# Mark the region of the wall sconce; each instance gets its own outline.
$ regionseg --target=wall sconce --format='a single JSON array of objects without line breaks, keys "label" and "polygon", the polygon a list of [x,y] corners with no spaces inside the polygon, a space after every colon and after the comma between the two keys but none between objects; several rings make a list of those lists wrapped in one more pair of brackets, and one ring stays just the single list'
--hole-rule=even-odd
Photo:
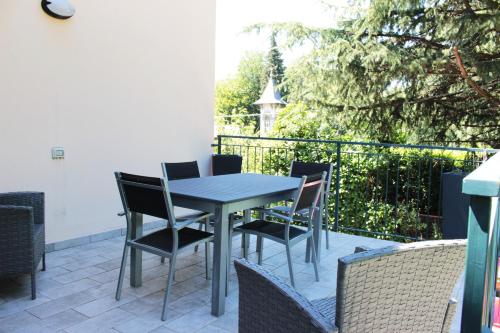
[{"label": "wall sconce", "polygon": [[59,19],[67,19],[73,16],[75,12],[74,7],[66,0],[42,0],[41,6],[45,13],[52,17]]}]

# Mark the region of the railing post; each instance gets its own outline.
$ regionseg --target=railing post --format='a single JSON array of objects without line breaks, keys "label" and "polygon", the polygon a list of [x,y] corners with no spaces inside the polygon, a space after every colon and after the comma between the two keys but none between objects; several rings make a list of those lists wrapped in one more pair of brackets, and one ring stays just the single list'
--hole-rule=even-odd
[{"label": "railing post", "polygon": [[219,135],[217,137],[217,154],[219,154],[219,156],[222,152],[222,146],[221,148],[222,142],[222,137],[223,136]]},{"label": "railing post", "polygon": [[339,224],[339,212],[340,194],[340,190],[341,158],[341,143],[337,141],[336,146],[336,171],[335,192],[335,208],[334,213],[335,221],[334,228],[335,232],[338,232]]},{"label": "railing post", "polygon": [[463,192],[471,196],[470,202],[468,228],[468,239],[465,276],[461,329],[461,333],[478,332],[491,332],[494,307],[495,291],[498,257],[498,236],[500,220],[499,198],[500,194],[500,152],[491,158],[464,179],[462,188]]},{"label": "railing post", "polygon": [[496,244],[490,244],[489,240],[495,233],[491,228],[490,223],[491,201],[491,197],[471,196],[469,213],[468,234],[468,244],[466,260],[466,268],[463,309],[462,316],[461,332],[482,332],[483,327],[489,327],[489,311],[490,304],[493,300],[488,297],[488,280],[486,277],[487,273],[492,267],[487,267],[496,264],[495,258],[488,258],[489,248],[493,245],[496,249]]}]

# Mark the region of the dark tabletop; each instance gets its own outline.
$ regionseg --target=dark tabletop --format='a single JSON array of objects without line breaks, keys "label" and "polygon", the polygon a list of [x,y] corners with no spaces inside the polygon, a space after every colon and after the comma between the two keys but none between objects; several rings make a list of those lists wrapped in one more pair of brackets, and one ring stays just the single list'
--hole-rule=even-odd
[{"label": "dark tabletop", "polygon": [[227,203],[239,201],[261,196],[281,193],[297,189],[302,179],[298,178],[246,173],[240,174],[235,174],[176,180],[168,182],[169,192],[174,196],[178,196],[219,203]]}]

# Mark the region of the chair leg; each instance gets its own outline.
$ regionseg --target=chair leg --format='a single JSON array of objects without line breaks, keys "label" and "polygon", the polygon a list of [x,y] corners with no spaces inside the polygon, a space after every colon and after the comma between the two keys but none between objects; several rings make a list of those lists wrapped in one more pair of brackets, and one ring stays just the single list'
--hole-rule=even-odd
[{"label": "chair leg", "polygon": [[162,321],[165,321],[167,316],[167,305],[169,293],[172,285],[175,271],[176,259],[176,254],[174,254],[170,259],[170,266],[167,281],[167,283],[164,296],[164,302],[162,312],[162,318],[161,316]]},{"label": "chair leg", "polygon": [[125,244],[122,257],[119,276],[116,293],[115,298],[116,300],[120,300],[121,296],[121,292],[123,283],[123,279],[125,274],[125,270],[127,258],[128,250],[128,246]]},{"label": "chair leg", "polygon": [[[249,250],[248,246],[244,246],[243,249],[243,257],[246,259],[248,259],[248,248]],[[242,235],[242,237],[244,237],[247,235],[243,232],[241,233]]]},{"label": "chair leg", "polygon": [[[199,223],[199,228],[197,229],[201,231],[203,227],[202,223]],[[197,251],[198,253],[198,247],[200,246],[196,245],[194,249],[195,254]],[[209,231],[207,229],[207,227],[205,231]]]},{"label": "chair leg", "polygon": [[290,245],[288,244],[287,243],[286,248],[287,256],[289,272],[290,276],[291,284],[295,289],[294,276],[293,271],[291,254]]},{"label": "chair leg", "polygon": [[42,271],[45,271],[46,269],[46,255],[44,251],[42,258]]},{"label": "chair leg", "polygon": [[36,299],[36,274],[34,270],[31,275],[31,299],[34,300]]},{"label": "chair leg", "polygon": [[314,268],[315,273],[316,281],[319,282],[319,274],[317,265],[317,261],[315,245],[314,239],[315,238],[311,237],[311,243],[312,257]]},{"label": "chair leg", "polygon": [[325,228],[326,228],[325,233],[326,231],[326,249],[329,249],[329,223],[328,214],[324,214]]},{"label": "chair leg", "polygon": [[[259,237],[257,237],[256,248],[256,252],[259,252],[261,248],[261,244],[259,243],[263,240],[262,239],[261,237],[259,241]],[[259,212],[259,219],[263,220],[264,218],[265,220],[265,214],[263,212]],[[264,206],[260,208],[265,208],[265,206]]]},{"label": "chair leg", "polygon": [[[250,242],[250,236],[248,235],[242,234],[241,237],[241,248],[247,247],[248,249]],[[242,224],[248,223],[250,218],[251,213],[248,211],[244,211],[243,214],[243,219]]]},{"label": "chair leg", "polygon": [[258,236],[257,240],[258,248],[258,265],[262,265],[263,249],[263,244],[264,240],[263,237],[259,236]]},{"label": "chair leg", "polygon": [[211,273],[210,275],[211,267],[211,255],[210,242],[208,241],[206,242],[205,243],[205,260],[206,276],[206,280],[211,280]]}]

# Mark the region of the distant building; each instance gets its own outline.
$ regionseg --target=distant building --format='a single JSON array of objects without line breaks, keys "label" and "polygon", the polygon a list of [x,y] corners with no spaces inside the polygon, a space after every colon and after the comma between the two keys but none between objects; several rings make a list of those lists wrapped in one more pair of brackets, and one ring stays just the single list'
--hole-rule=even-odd
[{"label": "distant building", "polygon": [[272,128],[277,115],[281,109],[282,106],[287,104],[283,101],[279,91],[275,88],[275,84],[274,79],[270,78],[266,87],[263,92],[261,96],[254,104],[260,106],[260,134],[263,135],[269,132]]}]

